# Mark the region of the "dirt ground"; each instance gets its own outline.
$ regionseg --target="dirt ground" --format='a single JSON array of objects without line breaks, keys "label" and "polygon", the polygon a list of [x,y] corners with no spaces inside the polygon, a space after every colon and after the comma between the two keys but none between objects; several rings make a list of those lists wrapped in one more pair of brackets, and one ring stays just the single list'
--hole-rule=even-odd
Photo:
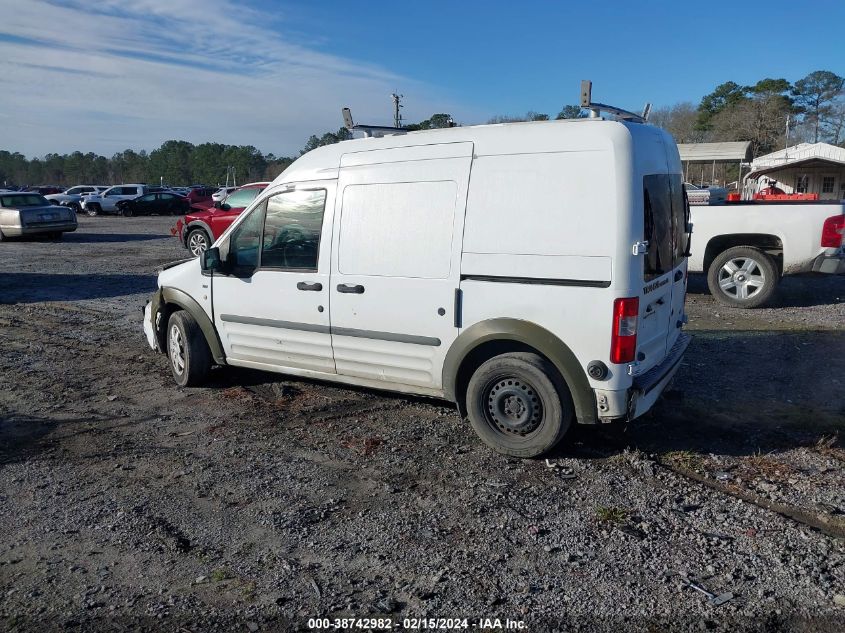
[{"label": "dirt ground", "polygon": [[[0,630],[100,630],[315,630],[319,617],[348,628],[439,628],[498,630],[511,620],[531,631],[845,631],[845,384],[845,277],[805,277],[784,279],[776,307],[750,311],[727,309],[713,302],[701,277],[691,276],[688,299],[689,329],[695,336],[674,387],[652,412],[626,428],[578,428],[549,460],[506,459],[484,447],[448,404],[229,368],[215,370],[208,388],[178,390],[164,360],[147,347],[140,327],[141,307],[155,286],[155,266],[186,255],[169,233],[171,218],[80,217],[80,229],[62,242],[6,242],[0,245],[0,578]],[[715,593],[731,592],[734,597],[720,606],[686,586],[683,578],[693,578]],[[457,618],[452,622],[429,622],[418,618]],[[346,623],[335,618],[382,618]]]}]

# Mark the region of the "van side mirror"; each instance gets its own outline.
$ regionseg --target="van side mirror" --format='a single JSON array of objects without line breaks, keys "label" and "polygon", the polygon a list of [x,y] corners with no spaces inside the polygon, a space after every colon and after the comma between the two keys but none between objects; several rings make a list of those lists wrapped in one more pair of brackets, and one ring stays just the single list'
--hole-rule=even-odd
[{"label": "van side mirror", "polygon": [[200,257],[201,261],[201,269],[205,272],[213,271],[222,269],[222,264],[220,256],[220,252],[218,247],[211,247],[201,253]]}]

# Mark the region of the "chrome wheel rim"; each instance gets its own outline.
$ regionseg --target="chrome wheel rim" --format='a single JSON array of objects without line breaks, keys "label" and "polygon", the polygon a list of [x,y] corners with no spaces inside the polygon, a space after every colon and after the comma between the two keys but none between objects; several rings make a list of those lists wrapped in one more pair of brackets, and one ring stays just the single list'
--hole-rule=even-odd
[{"label": "chrome wheel rim", "polygon": [[739,257],[726,261],[719,272],[719,286],[724,293],[733,299],[744,300],[752,298],[762,289],[766,282],[765,273],[757,261],[749,257]]},{"label": "chrome wheel rim", "polygon": [[189,248],[192,254],[196,256],[207,250],[208,246],[207,241],[203,235],[199,233],[195,233],[189,237]]},{"label": "chrome wheel rim", "polygon": [[181,376],[185,369],[186,362],[184,344],[182,334],[179,328],[175,324],[170,327],[169,344],[169,348],[170,358],[173,369],[176,374]]}]

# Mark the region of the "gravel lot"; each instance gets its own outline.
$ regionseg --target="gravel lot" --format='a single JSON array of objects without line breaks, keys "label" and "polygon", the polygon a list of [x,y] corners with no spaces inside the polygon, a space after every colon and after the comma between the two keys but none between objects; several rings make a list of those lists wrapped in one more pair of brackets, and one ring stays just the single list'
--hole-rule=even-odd
[{"label": "gravel lot", "polygon": [[[0,629],[16,630],[307,630],[309,618],[378,616],[402,627],[404,618],[467,618],[469,630],[499,630],[480,618],[520,621],[531,631],[845,631],[845,451],[838,433],[845,428],[845,278],[786,278],[776,307],[750,312],[715,305],[700,277],[691,277],[688,309],[695,338],[673,389],[651,414],[626,428],[578,429],[549,461],[507,459],[486,449],[447,404],[233,369],[216,370],[209,388],[178,390],[163,358],[145,347],[138,310],[155,286],[155,266],[186,254],[169,234],[170,218],[80,217],[80,229],[60,243],[37,241],[0,244],[0,526]],[[684,585],[683,577],[692,577],[715,593],[732,592],[733,600],[718,606]]]}]

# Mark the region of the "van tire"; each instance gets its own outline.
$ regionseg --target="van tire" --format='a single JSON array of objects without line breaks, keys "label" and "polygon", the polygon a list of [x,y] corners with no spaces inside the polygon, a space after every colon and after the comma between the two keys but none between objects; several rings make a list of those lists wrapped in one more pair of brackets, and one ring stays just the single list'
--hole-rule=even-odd
[{"label": "van tire", "polygon": [[172,313],[168,321],[166,337],[167,351],[167,356],[174,379],[180,387],[193,387],[203,384],[211,368],[211,354],[204,336],[196,320],[187,311],[180,310]]},{"label": "van tire", "polygon": [[477,435],[489,446],[500,453],[517,457],[534,457],[544,454],[556,446],[565,435],[574,419],[574,409],[570,393],[558,371],[550,362],[536,354],[519,352],[503,354],[489,359],[477,369],[469,380],[466,396],[466,404],[469,420]]},{"label": "van tire", "polygon": [[708,268],[707,275],[708,286],[715,299],[724,305],[739,308],[756,308],[766,303],[772,298],[780,277],[779,269],[773,258],[761,250],[748,246],[739,246],[728,249],[717,255]]}]

